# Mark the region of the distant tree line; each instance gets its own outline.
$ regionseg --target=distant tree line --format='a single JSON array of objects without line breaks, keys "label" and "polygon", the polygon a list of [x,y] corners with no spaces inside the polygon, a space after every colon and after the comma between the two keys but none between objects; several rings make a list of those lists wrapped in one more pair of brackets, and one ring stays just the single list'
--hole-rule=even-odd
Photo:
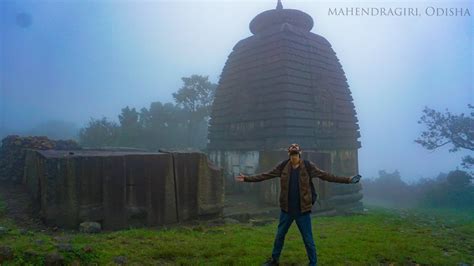
[{"label": "distant tree line", "polygon": [[[474,189],[472,173],[473,173],[474,159],[471,155],[463,156],[461,164],[465,171],[457,169],[446,174],[440,173],[435,179],[424,178],[413,184],[407,184],[401,178],[400,173],[396,171],[389,173],[383,170],[379,172],[379,177],[374,179],[366,179],[361,181],[363,189],[365,200],[370,202],[405,207],[413,207],[417,206],[426,207],[439,207],[472,209],[474,212]],[[443,113],[427,107],[424,107],[423,114],[418,122],[427,126],[421,135],[414,141],[429,150],[435,150],[444,146],[449,146],[449,152],[455,152],[461,150],[474,151],[474,113],[472,110],[469,115],[462,114],[453,114],[447,110]],[[474,109],[474,105],[468,104],[470,110]]]},{"label": "distant tree line", "polygon": [[208,81],[208,76],[192,75],[191,77],[182,77],[183,85],[177,92],[173,93],[174,103],[152,102],[148,108],[143,108],[138,111],[134,108],[127,106],[123,108],[118,116],[119,123],[111,121],[104,117],[99,119],[92,118],[86,126],[79,131],[79,141],[82,146],[92,147],[113,146],[133,147],[151,150],[164,149],[182,149],[186,148],[203,149],[207,146],[207,130],[211,107],[217,85]]},{"label": "distant tree line", "polygon": [[472,177],[467,171],[457,170],[452,171],[447,174],[441,173],[435,178],[423,178],[412,184],[408,184],[401,179],[400,173],[396,170],[392,173],[381,170],[378,177],[374,179],[366,179],[361,181],[365,201],[369,203],[401,207],[410,207],[453,208],[474,210],[474,186],[472,183]]}]

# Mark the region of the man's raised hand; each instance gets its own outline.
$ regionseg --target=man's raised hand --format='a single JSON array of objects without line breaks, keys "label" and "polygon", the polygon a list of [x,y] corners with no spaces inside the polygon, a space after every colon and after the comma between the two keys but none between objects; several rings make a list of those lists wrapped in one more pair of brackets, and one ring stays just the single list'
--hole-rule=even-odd
[{"label": "man's raised hand", "polygon": [[240,182],[244,182],[244,178],[245,176],[241,173],[239,173],[239,176],[235,176],[235,180]]},{"label": "man's raised hand", "polygon": [[353,183],[358,183],[360,181],[361,175],[357,174],[357,175],[351,177],[350,182]]}]

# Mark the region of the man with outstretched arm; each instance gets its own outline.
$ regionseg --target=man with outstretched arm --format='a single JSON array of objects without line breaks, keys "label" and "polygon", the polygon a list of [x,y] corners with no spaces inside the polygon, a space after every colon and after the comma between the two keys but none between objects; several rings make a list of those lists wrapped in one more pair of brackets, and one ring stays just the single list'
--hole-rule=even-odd
[{"label": "man with outstretched arm", "polygon": [[359,182],[361,175],[357,175],[348,177],[337,176],[319,169],[314,163],[301,159],[301,150],[299,144],[292,144],[288,149],[289,159],[280,163],[271,171],[264,173],[250,176],[246,176],[241,173],[234,179],[241,182],[258,182],[277,177],[280,177],[280,193],[279,200],[281,212],[280,211],[279,223],[271,256],[263,265],[278,265],[286,234],[294,219],[297,225],[303,239],[309,261],[309,265],[317,265],[317,258],[316,249],[313,238],[310,213],[314,202],[316,194],[312,188],[311,178],[317,177],[330,182],[345,183],[347,184]]}]

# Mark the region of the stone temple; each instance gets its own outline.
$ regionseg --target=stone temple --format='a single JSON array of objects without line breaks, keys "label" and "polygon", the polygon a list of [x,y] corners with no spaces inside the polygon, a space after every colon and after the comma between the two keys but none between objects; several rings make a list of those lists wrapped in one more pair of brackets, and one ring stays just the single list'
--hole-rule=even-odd
[{"label": "stone temple", "polygon": [[[314,22],[311,16],[299,10],[284,8],[279,0],[276,9],[268,10],[257,15],[249,24],[252,35],[238,42],[229,55],[220,77],[211,114],[208,148],[210,159],[224,169],[226,196],[239,195],[253,199],[260,203],[278,206],[279,180],[273,179],[258,183],[238,183],[232,178],[239,173],[252,174],[269,170],[280,161],[287,158],[286,148],[292,143],[300,143],[304,157],[313,161],[320,168],[338,175],[348,176],[358,174],[358,150],[361,146],[359,128],[352,96],[342,67],[330,43],[323,37],[312,32]],[[336,214],[362,209],[361,184],[343,184],[331,183],[315,178],[313,181],[319,193],[321,201],[313,206],[313,212]]]}]

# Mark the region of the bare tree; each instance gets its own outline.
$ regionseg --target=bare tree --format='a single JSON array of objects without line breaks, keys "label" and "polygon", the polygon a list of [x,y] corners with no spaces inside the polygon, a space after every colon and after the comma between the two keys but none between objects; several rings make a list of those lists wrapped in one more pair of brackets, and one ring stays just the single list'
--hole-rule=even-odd
[{"label": "bare tree", "polygon": [[[421,119],[417,122],[420,124],[426,124],[427,128],[415,142],[418,143],[430,151],[446,145],[451,145],[449,152],[455,152],[461,150],[474,150],[474,109],[468,117],[464,113],[458,114],[453,114],[446,109],[445,114],[429,108],[425,106]],[[468,155],[462,158],[462,166],[467,169],[471,169],[474,165],[474,158]],[[468,108],[472,110],[474,106],[468,103]]]}]

